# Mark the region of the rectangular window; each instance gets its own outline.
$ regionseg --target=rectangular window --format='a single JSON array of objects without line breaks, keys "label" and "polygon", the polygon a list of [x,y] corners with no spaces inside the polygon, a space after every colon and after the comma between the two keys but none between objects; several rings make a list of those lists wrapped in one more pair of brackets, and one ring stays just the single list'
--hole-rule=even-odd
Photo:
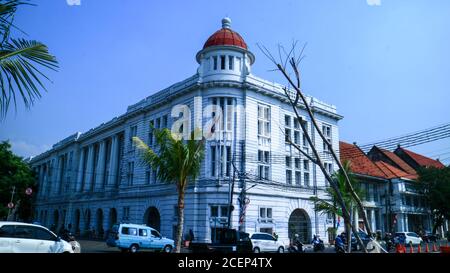
[{"label": "rectangular window", "polygon": [[150,184],[151,182],[151,171],[149,170],[147,170],[145,174],[145,178],[146,184]]},{"label": "rectangular window", "polygon": [[238,71],[241,71],[241,58],[240,57],[236,57],[236,66],[238,67]]},{"label": "rectangular window", "polygon": [[273,217],[272,212],[272,208],[262,207],[260,207],[259,212],[259,220],[262,222],[271,222],[273,221],[272,218]]},{"label": "rectangular window", "polygon": [[269,178],[269,159],[270,155],[269,151],[263,151],[259,150],[258,153],[258,178],[261,180],[268,180]]},{"label": "rectangular window", "polygon": [[217,56],[213,56],[213,69],[216,70],[217,70],[218,66],[218,63]]},{"label": "rectangular window", "polygon": [[268,106],[258,105],[258,135],[261,136],[266,137],[270,137],[270,109]]},{"label": "rectangular window", "polygon": [[295,167],[296,169],[300,169],[301,167],[301,162],[300,158],[295,158]]},{"label": "rectangular window", "polygon": [[153,137],[154,139],[153,135],[154,121],[152,121],[154,120],[150,121],[149,130],[148,140],[149,146],[152,146],[153,144]]},{"label": "rectangular window", "polygon": [[[326,139],[330,144],[332,143],[332,139],[331,126],[329,125],[322,125],[322,132]],[[323,143],[323,150],[326,151],[330,151],[328,146],[324,141]]]},{"label": "rectangular window", "polygon": [[215,177],[216,175],[216,146],[211,146],[210,151],[211,151],[210,155],[211,153],[211,176]]},{"label": "rectangular window", "polygon": [[291,166],[292,158],[290,156],[286,156],[285,159],[285,164],[287,168],[291,168],[292,164]]},{"label": "rectangular window", "polygon": [[296,145],[300,145],[300,131],[296,130],[294,132],[294,142]]},{"label": "rectangular window", "polygon": [[168,116],[166,115],[165,114],[162,118],[162,128],[167,128],[168,124]]},{"label": "rectangular window", "polygon": [[234,58],[233,56],[228,56],[229,58],[228,60],[229,70],[233,70]]},{"label": "rectangular window", "polygon": [[133,185],[134,167],[134,162],[129,162],[128,165],[128,185],[131,186]]},{"label": "rectangular window", "polygon": [[224,55],[222,55],[220,56],[221,66],[221,70],[224,70],[225,68],[225,61],[226,59]]},{"label": "rectangular window", "polygon": [[293,184],[292,183],[292,170],[286,170],[286,183],[289,185]]},{"label": "rectangular window", "polygon": [[229,207],[227,206],[221,206],[220,209],[220,216],[223,217],[227,217],[228,215],[228,211]]},{"label": "rectangular window", "polygon": [[219,207],[217,206],[211,206],[211,217],[219,217]]},{"label": "rectangular window", "polygon": [[303,167],[304,171],[309,171],[309,160],[303,160]]},{"label": "rectangular window", "polygon": [[157,183],[157,171],[156,170],[152,170],[152,179],[153,183]]},{"label": "rectangular window", "polygon": [[309,187],[310,185],[310,178],[309,173],[305,172],[304,175],[304,183],[306,187]]},{"label": "rectangular window", "polygon": [[161,127],[161,119],[159,118],[157,118],[155,123],[155,127],[156,129],[160,129]]},{"label": "rectangular window", "polygon": [[290,141],[291,137],[291,117],[289,115],[285,115],[285,141],[288,142]]},{"label": "rectangular window", "polygon": [[231,152],[231,148],[230,146],[226,146],[226,172],[225,172],[227,177],[229,177],[231,172],[231,159],[232,161]]},{"label": "rectangular window", "polygon": [[134,150],[135,146],[134,148],[133,137],[137,136],[137,126],[135,125],[136,126],[131,126],[130,129],[130,138],[129,138],[131,150]]},{"label": "rectangular window", "polygon": [[296,171],[295,174],[295,184],[297,185],[301,185],[301,173],[300,171]]},{"label": "rectangular window", "polygon": [[374,201],[377,202],[379,201],[379,196],[377,184],[376,186],[374,183],[373,188],[373,193]]},{"label": "rectangular window", "polygon": [[[129,220],[130,211],[130,207],[123,207],[123,219],[125,220]],[[122,231],[124,229],[123,227]],[[125,234],[130,234],[128,233],[127,233]]]}]

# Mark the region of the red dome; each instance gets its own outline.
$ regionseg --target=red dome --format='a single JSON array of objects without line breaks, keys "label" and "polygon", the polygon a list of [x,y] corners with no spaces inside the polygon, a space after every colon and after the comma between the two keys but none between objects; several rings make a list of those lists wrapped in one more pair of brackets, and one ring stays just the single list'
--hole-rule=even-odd
[{"label": "red dome", "polygon": [[209,38],[204,45],[203,49],[204,49],[211,46],[235,46],[247,49],[247,45],[243,39],[238,33],[234,31],[229,28],[222,28],[216,32],[211,36]]}]

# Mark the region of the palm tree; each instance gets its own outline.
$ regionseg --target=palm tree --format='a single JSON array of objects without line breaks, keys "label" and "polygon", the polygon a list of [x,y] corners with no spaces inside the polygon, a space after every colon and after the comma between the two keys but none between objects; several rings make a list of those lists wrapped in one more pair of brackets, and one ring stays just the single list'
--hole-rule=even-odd
[{"label": "palm tree", "polygon": [[168,129],[159,130],[153,129],[158,150],[157,152],[146,145],[143,141],[136,137],[133,137],[133,142],[142,154],[143,162],[151,166],[151,168],[157,171],[157,177],[160,181],[168,183],[175,183],[178,195],[178,218],[175,242],[176,246],[175,252],[180,252],[183,231],[184,221],[185,194],[186,188],[190,180],[194,181],[198,175],[200,170],[201,162],[204,156],[204,138],[201,140],[194,140],[194,133],[191,134],[191,138],[186,141],[179,139],[171,133]]},{"label": "palm tree", "polygon": [[47,68],[56,71],[58,64],[55,57],[50,54],[46,45],[34,40],[26,40],[22,38],[16,39],[10,37],[11,28],[19,29],[13,23],[14,15],[20,5],[30,4],[17,0],[0,0],[0,87],[1,91],[0,100],[0,116],[5,118],[11,101],[12,100],[16,109],[17,105],[17,96],[21,97],[24,103],[27,108],[31,107],[35,100],[41,97],[40,88],[46,90],[41,80],[43,78],[50,80],[39,68]]},{"label": "palm tree", "polygon": [[[327,195],[331,198],[327,199],[322,199],[315,196],[309,198],[315,205],[315,210],[324,214],[331,214],[340,216],[344,218],[345,231],[347,235],[347,241],[351,243],[351,229],[349,220],[343,217],[343,212],[341,207],[335,205],[339,202],[337,200],[338,198],[335,190],[329,187],[326,189]],[[333,173],[332,179],[336,182],[341,193],[345,204],[349,211],[351,216],[356,214],[355,211],[357,208],[356,203],[352,196],[349,187],[347,187],[346,178],[342,170],[340,170],[334,174]],[[362,200],[365,195],[359,182],[355,177],[351,171],[351,163],[348,161],[344,161],[343,166],[349,178],[351,184],[355,192]],[[351,250],[351,244],[348,244],[348,249],[350,253]]]}]

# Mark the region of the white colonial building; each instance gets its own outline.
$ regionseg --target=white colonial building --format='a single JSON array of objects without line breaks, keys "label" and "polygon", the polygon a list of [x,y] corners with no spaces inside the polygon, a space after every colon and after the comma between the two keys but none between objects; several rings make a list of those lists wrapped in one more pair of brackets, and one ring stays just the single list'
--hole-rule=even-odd
[{"label": "white colonial building", "polygon": [[[296,232],[309,242],[313,234],[319,234],[325,238],[327,228],[331,223],[327,216],[316,213],[309,198],[314,195],[323,196],[326,183],[322,172],[286,142],[284,132],[290,134],[293,141],[308,151],[308,146],[280,85],[257,77],[250,72],[256,59],[240,35],[230,28],[230,20],[226,17],[222,22],[222,28],[210,37],[195,57],[200,66],[193,76],[156,93],[129,107],[125,113],[84,133],[77,133],[53,145],[52,149],[31,159],[32,166],[39,175],[35,219],[48,226],[61,227],[71,225],[73,231],[83,232],[87,230],[106,231],[116,222],[145,223],[158,229],[166,236],[173,236],[177,219],[176,211],[177,197],[175,186],[161,183],[155,179],[156,172],[142,163],[141,158],[131,139],[136,135],[152,147],[156,147],[151,128],[175,128],[186,135],[194,126],[207,128],[213,117],[221,117],[216,125],[214,138],[206,141],[205,156],[198,179],[189,185],[186,196],[185,219],[185,231],[193,230],[196,239],[208,241],[213,237],[213,229],[227,224],[230,198],[232,199],[231,227],[251,232],[259,231],[276,232],[280,239],[286,240]],[[335,107],[308,96],[307,99],[321,127],[338,150],[338,122],[342,117],[336,111]],[[312,136],[330,171],[336,167],[316,132]],[[299,106],[300,112],[305,120],[309,120],[303,106]],[[216,112],[210,105],[220,106],[222,113]],[[307,128],[312,131],[310,121]]]}]

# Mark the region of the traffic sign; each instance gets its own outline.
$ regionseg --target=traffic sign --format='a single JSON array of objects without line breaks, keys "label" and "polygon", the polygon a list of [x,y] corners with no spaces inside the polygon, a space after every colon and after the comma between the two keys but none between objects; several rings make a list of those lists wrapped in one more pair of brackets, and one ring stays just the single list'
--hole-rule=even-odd
[{"label": "traffic sign", "polygon": [[31,188],[27,188],[25,192],[27,195],[31,195],[32,193],[32,189]]},{"label": "traffic sign", "polygon": [[14,203],[10,202],[9,202],[7,206],[8,206],[9,209],[12,209],[14,207]]}]

